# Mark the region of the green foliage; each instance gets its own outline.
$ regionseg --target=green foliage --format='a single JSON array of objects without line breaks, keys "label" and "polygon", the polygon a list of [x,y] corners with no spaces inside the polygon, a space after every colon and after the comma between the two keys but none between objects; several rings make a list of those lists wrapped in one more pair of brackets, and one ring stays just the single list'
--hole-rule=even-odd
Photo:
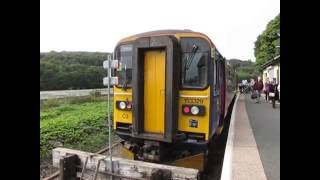
[{"label": "green foliage", "polygon": [[98,101],[94,102],[85,102],[75,104],[63,103],[57,106],[55,106],[41,110],[40,115],[40,155],[41,159],[49,158],[51,154],[51,150],[59,144],[69,148],[76,148],[81,150],[93,152],[98,150],[106,145],[108,138],[108,129],[106,125],[106,121],[107,105],[106,101]]},{"label": "green foliage", "polygon": [[103,88],[102,80],[106,73],[102,66],[104,61],[110,53],[86,52],[55,52],[54,51],[47,53],[40,53],[40,90],[54,90],[77,89],[82,89]]},{"label": "green foliage", "polygon": [[267,26],[265,31],[257,37],[257,39],[255,43],[254,54],[256,58],[256,65],[259,70],[262,71],[262,64],[263,64],[269,60],[270,60],[280,54],[280,48],[275,47],[280,45],[280,38],[278,34],[279,32],[280,34],[280,13],[279,15],[269,22]]},{"label": "green foliage", "polygon": [[244,61],[237,59],[231,59],[229,60],[228,60],[230,64],[233,68],[235,68],[237,74],[238,80],[238,82],[241,82],[243,80],[249,80],[258,76],[259,74],[259,72],[257,70],[255,63],[254,64],[251,60],[245,61]]},{"label": "green foliage", "polygon": [[242,72],[237,73],[238,77],[238,79],[239,81],[246,80],[250,79],[252,77],[249,73],[245,72],[242,71]]}]

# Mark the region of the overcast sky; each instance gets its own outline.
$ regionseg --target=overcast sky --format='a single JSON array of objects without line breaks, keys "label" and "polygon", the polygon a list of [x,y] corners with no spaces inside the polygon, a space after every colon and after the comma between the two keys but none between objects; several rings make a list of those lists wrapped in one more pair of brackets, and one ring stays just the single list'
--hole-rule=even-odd
[{"label": "overcast sky", "polygon": [[226,59],[235,58],[245,60],[250,59],[255,60],[254,55],[254,42],[259,34],[263,32],[268,22],[280,13],[280,0],[160,0],[156,1],[148,0],[40,0],[40,52],[47,52],[52,50],[57,51],[79,51],[112,52],[117,42],[124,37],[143,32],[162,29],[188,29],[204,33],[208,35],[221,53]]}]

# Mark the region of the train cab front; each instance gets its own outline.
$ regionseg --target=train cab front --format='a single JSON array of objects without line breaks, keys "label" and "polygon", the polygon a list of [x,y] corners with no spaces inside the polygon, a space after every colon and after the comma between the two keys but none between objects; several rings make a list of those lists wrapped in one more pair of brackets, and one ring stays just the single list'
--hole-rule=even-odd
[{"label": "train cab front", "polygon": [[210,138],[214,132],[218,125],[218,106],[221,100],[217,97],[213,96],[215,89],[214,79],[215,55],[215,49],[209,38],[202,34],[190,32],[160,32],[146,33],[133,36],[125,39],[119,42],[115,49],[115,58],[119,60],[121,68],[116,71],[116,75],[119,81],[118,85],[114,87],[114,105],[113,118],[114,128],[116,132],[121,138],[138,146],[148,152],[153,153],[150,147],[157,146],[165,151],[172,149],[196,148],[205,149]]}]

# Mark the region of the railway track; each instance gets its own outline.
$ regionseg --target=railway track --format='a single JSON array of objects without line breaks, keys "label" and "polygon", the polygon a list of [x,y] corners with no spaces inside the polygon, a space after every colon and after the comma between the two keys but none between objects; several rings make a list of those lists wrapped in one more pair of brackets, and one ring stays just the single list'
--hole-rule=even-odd
[{"label": "railway track", "polygon": [[[59,177],[60,173],[61,172],[57,171],[48,176],[42,179],[43,180],[53,180]],[[99,154],[101,155],[107,153],[109,151],[109,147],[106,147],[96,152],[95,153],[95,154]],[[116,143],[111,146],[111,148],[114,148],[120,145],[122,145],[120,144],[124,141],[120,141]]]},{"label": "railway track", "polygon": [[209,144],[208,161],[207,169],[204,171],[202,179],[205,180],[220,180],[221,176],[224,158],[225,150],[228,137],[228,131],[230,123],[230,119],[231,115],[228,115],[225,123],[224,128],[220,136],[218,137],[212,137],[216,140],[214,140]]}]

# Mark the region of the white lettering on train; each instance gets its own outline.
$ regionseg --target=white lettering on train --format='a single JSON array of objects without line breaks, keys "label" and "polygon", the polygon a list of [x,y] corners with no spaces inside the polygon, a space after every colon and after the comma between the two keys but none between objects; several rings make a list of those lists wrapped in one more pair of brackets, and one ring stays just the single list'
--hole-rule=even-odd
[{"label": "white lettering on train", "polygon": [[184,99],[185,103],[189,103],[200,104],[204,104],[204,100],[200,98],[186,98]]}]

